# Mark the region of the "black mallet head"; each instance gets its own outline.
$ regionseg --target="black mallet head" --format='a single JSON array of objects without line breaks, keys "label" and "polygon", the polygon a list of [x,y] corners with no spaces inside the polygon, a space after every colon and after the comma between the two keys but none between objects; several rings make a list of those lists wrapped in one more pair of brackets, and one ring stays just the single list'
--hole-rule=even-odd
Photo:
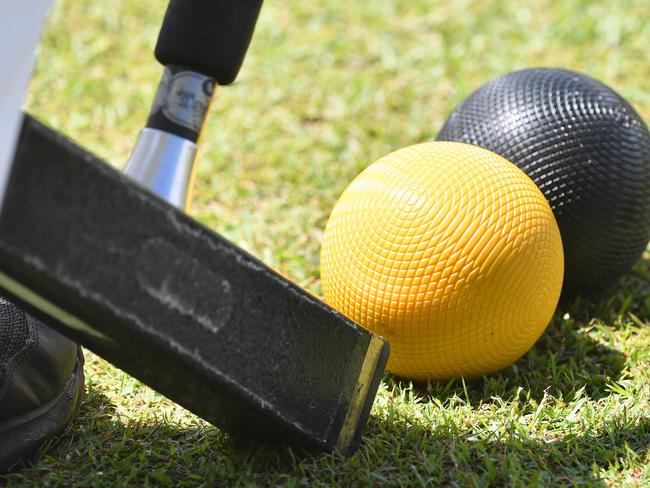
[{"label": "black mallet head", "polygon": [[456,107],[436,139],[469,143],[494,151],[522,168],[537,184],[548,199],[556,217],[562,236],[565,255],[565,274],[563,297],[569,299],[579,294],[588,295],[600,292],[612,285],[637,261],[650,239],[650,134],[643,120],[623,98],[604,84],[583,74],[561,69],[526,69],[497,78],[482,86]]}]

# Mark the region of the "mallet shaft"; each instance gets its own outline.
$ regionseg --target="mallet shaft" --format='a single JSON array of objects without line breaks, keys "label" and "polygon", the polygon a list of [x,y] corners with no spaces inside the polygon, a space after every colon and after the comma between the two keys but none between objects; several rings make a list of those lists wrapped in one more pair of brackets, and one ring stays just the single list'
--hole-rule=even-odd
[{"label": "mallet shaft", "polygon": [[169,4],[155,49],[155,56],[165,67],[150,113],[146,127],[141,133],[125,169],[125,173],[147,188],[181,209],[188,208],[198,141],[213,95],[216,84],[229,84],[236,78],[252,36],[262,0],[172,0]]}]

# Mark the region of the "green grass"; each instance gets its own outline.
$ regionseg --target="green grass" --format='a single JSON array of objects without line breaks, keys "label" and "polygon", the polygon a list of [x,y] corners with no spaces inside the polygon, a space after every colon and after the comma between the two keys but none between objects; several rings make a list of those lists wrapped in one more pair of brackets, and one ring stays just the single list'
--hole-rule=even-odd
[{"label": "green grass", "polygon": [[[626,97],[646,120],[650,120],[650,64],[647,57],[650,34],[647,1],[535,0],[520,8],[499,0],[443,2],[419,0],[378,0],[363,2],[289,0],[266,2],[243,72],[234,86],[220,89],[204,136],[192,215],[314,292],[319,294],[319,245],[326,219],[339,194],[361,169],[393,149],[434,138],[451,108],[476,87],[494,76],[528,66],[555,66],[581,70],[609,84]],[[415,386],[388,376],[382,382],[362,446],[352,457],[308,453],[295,448],[259,444],[222,433],[88,352],[87,391],[80,416],[62,437],[41,452],[33,465],[0,480],[9,486],[222,485],[442,485],[607,485],[644,486],[650,482],[650,257],[648,253],[608,296],[596,302],[584,301],[562,308],[536,346],[512,367],[479,380]],[[165,2],[60,0],[45,33],[28,99],[28,109],[118,167],[122,167],[147,114],[161,70],[151,55]]]}]

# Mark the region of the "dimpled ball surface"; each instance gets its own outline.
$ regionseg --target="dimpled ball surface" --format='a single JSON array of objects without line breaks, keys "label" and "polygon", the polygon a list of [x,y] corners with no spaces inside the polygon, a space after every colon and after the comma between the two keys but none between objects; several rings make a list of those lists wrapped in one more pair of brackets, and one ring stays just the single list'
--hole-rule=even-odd
[{"label": "dimpled ball surface", "polygon": [[527,351],[541,335],[552,316],[560,294],[563,272],[563,254],[559,230],[547,201],[531,179],[510,162],[485,149],[460,143],[434,142],[407,147],[387,155],[365,169],[346,189],[332,211],[324,235],[321,253],[321,273],[323,293],[327,302],[365,327],[389,339],[391,351],[387,368],[392,373],[415,380],[481,376],[510,365]]},{"label": "dimpled ball surface", "polygon": [[488,82],[472,94],[454,110],[438,135],[437,140],[466,142],[492,150],[522,168],[538,185],[549,201],[557,220],[563,240],[565,256],[565,279],[563,295],[570,300],[578,295],[596,295],[614,284],[640,257],[650,238],[650,134],[643,120],[623,98],[601,82],[582,74],[566,70],[538,68],[514,72]]}]

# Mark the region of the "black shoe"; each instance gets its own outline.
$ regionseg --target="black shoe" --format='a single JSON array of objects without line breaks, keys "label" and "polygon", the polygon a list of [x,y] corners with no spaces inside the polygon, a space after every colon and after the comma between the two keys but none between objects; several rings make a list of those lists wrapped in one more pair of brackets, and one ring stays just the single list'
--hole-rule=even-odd
[{"label": "black shoe", "polygon": [[62,431],[78,412],[84,388],[83,357],[81,350],[77,345],[24,312],[6,299],[0,297],[0,472],[5,472],[17,464],[28,461],[43,443]]}]

